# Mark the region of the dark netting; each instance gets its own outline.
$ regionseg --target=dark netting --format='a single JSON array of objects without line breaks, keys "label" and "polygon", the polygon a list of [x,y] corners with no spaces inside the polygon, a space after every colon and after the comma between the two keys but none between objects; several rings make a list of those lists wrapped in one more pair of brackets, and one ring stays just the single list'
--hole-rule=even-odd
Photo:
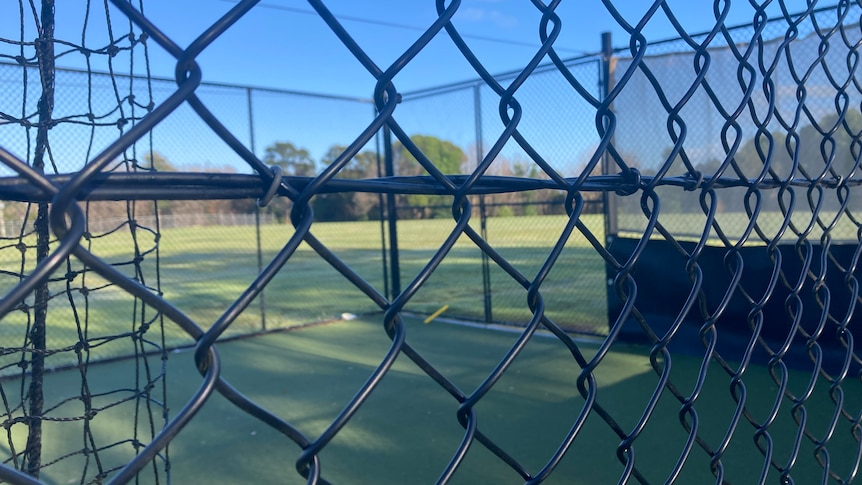
[{"label": "dark netting", "polygon": [[[5,430],[3,479],[21,481],[23,473],[36,478],[62,476],[79,483],[100,482],[126,464],[152,440],[165,424],[164,346],[161,314],[67,251],[70,235],[82,249],[97,255],[118,274],[157,294],[161,293],[157,267],[158,213],[155,202],[118,199],[78,203],[73,232],[53,231],[48,226],[54,185],[42,185],[42,198],[3,198],[0,208],[0,277],[4,295],[0,383],[3,406],[0,420]],[[21,31],[0,33],[3,98],[0,107],[0,136],[4,159],[15,160],[1,168],[5,177],[26,172],[31,182],[55,175],[77,173],[97,154],[132,130],[154,105],[149,79],[130,77],[135,62],[146,64],[147,53],[140,28],[111,21],[107,6],[83,5],[78,19],[56,18],[53,0],[36,4],[20,1],[4,5],[4,15],[16,18]],[[146,154],[152,151],[151,137],[146,135],[116,151],[102,168],[108,174],[148,173]],[[91,362],[127,355],[133,359],[120,383],[91,373]],[[54,64],[61,56],[83,56],[90,71],[57,71]],[[154,483],[165,481],[167,450],[146,465]],[[56,22],[78,22],[79,39],[54,38]],[[63,367],[73,369],[56,378],[50,371]],[[92,75],[98,69],[110,75]]]},{"label": "dark netting", "polygon": [[[765,6],[749,6],[753,24],[733,29],[723,21],[730,2],[703,5],[717,20],[711,32],[692,36],[677,24],[669,2],[657,0],[638,18],[624,17],[610,1],[602,5],[628,34],[626,49],[563,61],[553,47],[564,21],[555,13],[560,2],[536,2],[540,48],[522,70],[497,77],[488,73],[456,29],[461,3],[437,1],[437,20],[390,66],[376,64],[320,0],[308,3],[377,84],[371,100],[347,100],[204,84],[197,57],[259,2],[242,0],[185,48],[147,19],[141,0],[86,7],[82,41],[53,39],[55,0],[18,1],[19,34],[0,38],[0,109],[1,212],[2,352],[0,387],[6,436],[0,480],[33,484],[35,479],[122,483],[168,481],[184,457],[198,476],[220,464],[219,448],[238,460],[248,441],[227,432],[235,415],[255,422],[249,436],[272,434],[283,444],[255,452],[278,460],[279,476],[256,476],[254,459],[237,481],[281,480],[289,457],[300,479],[313,484],[357,477],[368,459],[340,459],[339,450],[370,448],[383,457],[396,447],[412,468],[395,477],[397,458],[371,471],[365,481],[399,483],[430,474],[438,483],[507,480],[528,483],[850,483],[857,477],[862,449],[862,391],[856,268],[861,250],[856,190],[862,145],[862,87],[857,81],[862,7],[846,1],[826,6],[779,3],[768,22]],[[413,93],[399,93],[396,75],[433,41],[448,42],[477,71],[478,81]],[[360,321],[325,334],[320,325],[280,334],[295,345],[287,354],[261,335],[255,350],[238,357],[220,337],[330,319],[342,312],[349,323],[360,313],[376,323],[372,334],[360,334]],[[513,323],[508,334],[472,329],[447,342],[437,326],[413,325],[414,314],[440,313],[451,306],[455,315],[488,323]],[[182,173],[164,156],[176,142],[217,149],[252,173],[227,173],[197,159]],[[257,135],[254,111],[301,112],[310,121],[285,127],[294,139]],[[148,49],[159,49],[176,59],[176,82],[129,76],[147,63]],[[195,370],[172,388],[167,376],[168,347],[193,344],[193,360],[171,354],[172,364]],[[642,35],[643,25],[660,21],[674,26],[681,39],[653,44]],[[431,401],[439,403],[454,434],[433,436]],[[59,55],[83,55],[89,68],[78,73],[53,67]],[[216,443],[181,441],[196,428],[218,429]],[[216,233],[218,260],[192,240]],[[329,143],[306,150],[303,138],[329,129]],[[228,375],[251,365],[254,377],[228,382]],[[506,224],[524,228],[515,239],[500,238]],[[95,41],[86,33],[97,17],[105,28]],[[207,411],[232,411],[230,418],[207,422]],[[349,387],[334,384],[342,373],[360,376]],[[265,392],[248,398],[254,379],[265,380]],[[378,428],[369,417],[375,406],[385,409]],[[314,409],[311,417],[292,414],[303,403]],[[133,358],[98,366],[91,362],[120,356]],[[198,204],[192,213],[179,212],[180,201]],[[509,338],[493,352],[483,344]],[[551,439],[533,447],[532,435]]]}]

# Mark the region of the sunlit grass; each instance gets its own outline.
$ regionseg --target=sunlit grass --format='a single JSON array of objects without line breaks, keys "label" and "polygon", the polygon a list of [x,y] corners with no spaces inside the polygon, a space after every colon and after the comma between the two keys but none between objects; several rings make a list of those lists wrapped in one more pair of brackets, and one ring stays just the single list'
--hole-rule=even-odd
[{"label": "sunlit grass", "polygon": [[[197,322],[204,329],[212,325],[259,274],[258,239],[254,226],[196,227],[163,230],[158,240],[151,232],[139,229],[133,238],[128,226],[108,235],[95,235],[81,242],[96,255],[112,263],[128,277],[137,279]],[[246,333],[339,317],[343,313],[364,314],[381,309],[303,242],[265,289],[265,305],[255,300],[230,327],[227,334]],[[155,311],[91,271],[73,256],[56,271],[49,284],[48,349],[69,349],[81,338],[96,339],[129,334],[151,320],[157,330],[161,324]],[[594,333],[604,333],[606,318],[603,261],[577,232],[566,243],[566,248],[541,287],[547,315],[566,328]],[[464,235],[407,305],[408,312],[430,313],[448,304],[447,315],[481,321],[486,319],[480,249]],[[533,279],[568,222],[566,216],[527,216],[489,219],[487,231],[488,242],[526,278]],[[311,233],[381,295],[392,282],[387,273],[382,248],[380,223],[376,221],[313,223]],[[399,221],[398,232],[401,285],[404,289],[420,272],[456,225],[449,219]],[[490,271],[492,320],[524,324],[531,318],[526,290],[492,261]],[[0,290],[8,291],[20,282],[23,255],[23,275],[35,268],[35,236],[28,236],[20,241],[9,239],[0,251]],[[22,347],[28,322],[34,318],[34,302],[31,294],[22,308],[5,316],[1,330],[8,348]],[[267,265],[295,233],[291,225],[267,225],[260,228],[261,265]],[[129,352],[135,347],[116,343],[89,348],[91,358],[109,357]],[[174,322],[164,321],[167,345],[187,344],[191,340]],[[602,216],[590,215],[582,219],[601,241]],[[70,351],[51,356],[51,365],[75,362],[77,357]],[[0,358],[0,366],[13,364],[22,358],[18,352]]]}]

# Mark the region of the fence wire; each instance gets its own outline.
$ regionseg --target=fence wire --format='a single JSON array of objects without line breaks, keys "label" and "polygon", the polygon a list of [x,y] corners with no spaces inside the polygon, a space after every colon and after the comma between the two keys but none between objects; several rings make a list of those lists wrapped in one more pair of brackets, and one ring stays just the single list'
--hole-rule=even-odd
[{"label": "fence wire", "polygon": [[[8,448],[0,478],[11,483],[34,483],[46,468],[73,457],[82,461],[80,482],[126,483],[150,474],[157,483],[170,478],[167,447],[216,393],[297,445],[296,470],[308,483],[327,483],[325,451],[386,380],[396,358],[409,359],[447,394],[463,434],[436,480],[444,484],[456,477],[470,447],[483,447],[511,470],[512,479],[535,484],[554,478],[576,483],[578,476],[556,477],[555,469],[596,418],[615,444],[620,483],[676,482],[691,463],[704,458],[716,483],[729,483],[733,465],[727,456],[742,435],[753,442],[763,459],[759,474],[744,481],[792,483],[802,460],[817,463],[822,483],[849,483],[856,480],[862,448],[858,306],[860,302],[856,273],[862,230],[854,205],[862,152],[858,73],[861,5],[846,1],[821,9],[812,1],[803,12],[791,14],[791,2],[781,2],[782,17],[766,22],[764,6],[753,6],[753,24],[742,34],[723,23],[730,2],[709,5],[717,20],[711,32],[692,37],[678,24],[669,3],[656,0],[641,19],[627,19],[608,1],[603,5],[630,37],[627,57],[615,63],[605,56],[607,90],[598,94],[554,50],[563,20],[555,13],[560,2],[532,2],[541,15],[540,46],[529,64],[503,81],[488,73],[455,26],[461,2],[436,2],[438,18],[394,63],[383,67],[371,59],[320,0],[308,2],[374,80],[376,114],[318,175],[302,177],[264,162],[199,95],[203,75],[195,59],[259,2],[242,0],[184,49],[145,16],[142,1],[113,0],[112,19],[104,9],[106,25],[130,25],[129,32],[97,47],[52,39],[53,1],[18,5],[20,24],[38,23],[38,40],[0,39],[21,51],[7,60],[39,67],[38,89],[23,68],[23,104],[2,110],[3,128],[18,128],[25,138],[0,138],[0,161],[16,175],[0,180],[0,197],[36,215],[4,244],[19,251],[16,270],[4,271],[6,295],[0,303],[4,326],[27,329],[20,346],[3,346],[5,370],[20,366],[17,380],[0,381]],[[216,343],[306,244],[347,283],[380,309],[381,337],[391,340],[388,350],[334,419],[315,434],[252,401],[225,379]],[[159,281],[159,229],[138,225],[136,214],[157,214],[151,200],[255,199],[261,206],[289,199],[293,233],[235,300],[226,303],[212,322],[196,320],[166,297]],[[403,313],[465,239],[490,260],[498,277],[506,277],[523,300],[525,324],[507,352],[473,389],[459,389],[451,373],[433,366],[412,344]],[[322,195],[354,192],[437,196],[450,207],[449,233],[393,297],[367,280],[316,234],[314,200]],[[425,153],[400,123],[396,75],[436,37],[453,43],[482,79],[483,98],[496,101],[500,123],[468,175],[446,173],[434,153]],[[530,468],[480,424],[481,404],[541,329],[549,331],[570,353],[571,380],[582,403],[570,410],[568,430],[542,466]],[[177,60],[177,87],[157,103],[145,87],[115,83],[115,110],[64,113],[54,88],[54,61],[64,48],[101,58],[118,81],[116,54],[126,52],[129,66],[155,44]],[[488,239],[472,218],[476,196],[524,192],[563,193],[565,216],[553,231],[555,241],[538,266],[527,271]],[[590,107],[596,146],[576,172],[566,172],[531,139],[541,132],[518,97],[545,60],[567,85],[567,95]],[[571,239],[580,238],[608,269],[610,308],[607,336],[590,352],[557,324],[544,287],[560,264],[589,272],[582,258],[564,258]],[[138,151],[157,124],[179,109],[190,109],[254,174],[157,173]],[[646,342],[653,382],[633,416],[614,413],[596,377],[610,353],[633,334]],[[51,423],[92,420],[133,401],[132,436],[106,444],[84,428],[83,446],[42,461],[41,428]],[[167,411],[164,334],[180,330],[193,339],[200,386],[185,405]],[[362,149],[380,132],[396,141],[416,170],[405,175],[354,180],[339,177]],[[134,383],[104,394],[91,393],[90,353],[120,339],[136,348]],[[61,123],[82,124],[89,135],[81,166],[64,175],[51,157],[50,130]],[[49,356],[62,350],[77,353],[81,392],[51,405],[44,372]],[[68,349],[45,339],[47,302],[56,297],[68,298],[77,333]],[[97,314],[95,298],[108,290],[127,300],[128,332],[94,337],[95,324],[115,317]],[[656,432],[686,436],[667,469],[656,470],[642,459],[644,435]],[[703,386],[719,375],[733,408],[722,434],[705,433],[705,422],[711,420]],[[683,36],[672,50],[684,50],[690,63],[666,65],[667,44],[648,44],[642,26],[662,16]],[[119,200],[126,214],[121,231],[91,232],[87,220],[93,203]],[[491,173],[493,162],[514,143],[535,175],[531,177]],[[773,384],[769,410],[753,412],[747,378],[765,371]],[[585,208],[592,194],[615,194],[605,229],[586,223]],[[692,383],[671,372],[680,343],[700,360]],[[675,402],[679,428],[671,431],[650,428],[660,401]],[[99,253],[100,237],[129,236],[130,257]],[[638,118],[655,125],[640,135],[656,143],[635,152]],[[728,231],[722,204],[732,205],[745,228]],[[674,223],[662,203],[687,208],[676,211],[697,222]],[[789,414],[794,432],[779,435],[775,422]],[[673,271],[681,274],[681,284],[655,284]],[[83,404],[83,412],[68,416],[65,403]],[[111,130],[103,147],[93,133]],[[791,379],[791,368],[804,373],[803,384]],[[632,91],[646,92],[648,101],[631,100]],[[108,453],[125,446],[133,457]],[[650,293],[658,286],[670,288],[670,293]],[[731,68],[715,67],[722,56]],[[623,215],[637,221],[623,228]]]}]

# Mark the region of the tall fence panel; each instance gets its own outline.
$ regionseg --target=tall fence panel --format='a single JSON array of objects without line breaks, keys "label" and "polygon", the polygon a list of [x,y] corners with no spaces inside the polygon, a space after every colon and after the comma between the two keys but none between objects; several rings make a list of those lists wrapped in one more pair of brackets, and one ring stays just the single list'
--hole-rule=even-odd
[{"label": "tall fence panel", "polygon": [[[747,339],[763,324],[761,338],[774,344],[792,338],[778,322],[787,316],[797,323],[806,335],[817,330],[821,313],[834,321],[847,321],[844,309],[857,297],[851,288],[833,289],[829,302],[823,301],[818,288],[829,267],[843,273],[852,266],[859,237],[857,220],[861,201],[842,187],[858,177],[858,136],[862,123],[859,111],[862,95],[856,87],[855,49],[861,38],[858,32],[824,31],[819,23],[831,13],[830,22],[853,22],[860,11],[857,6],[800,17],[790,31],[781,20],[722,31],[706,50],[693,47],[707,39],[707,35],[649,45],[638,59],[633,51],[618,51],[614,81],[625,79],[627,89],[614,99],[614,112],[619,129],[613,141],[623,163],[638,170],[640,176],[682,178],[684,188],[656,185],[653,190],[661,204],[654,204],[641,192],[615,196],[615,211],[609,213],[619,231],[614,252],[626,259],[645,233],[653,232],[654,242],[645,246],[644,264],[665,267],[668,283],[641,294],[643,312],[652,315],[651,332],[679,332],[673,347],[682,350],[706,337],[703,333],[713,324],[725,325],[725,353],[741,360],[734,338]],[[696,240],[706,245],[701,262],[705,307],[686,311],[685,294],[695,276],[684,268],[684,254],[694,250]],[[767,287],[773,303],[753,310],[742,301],[756,298]],[[633,319],[623,333],[634,339],[650,339]],[[738,295],[730,296],[726,288],[732,275],[745,275]],[[781,260],[782,276],[770,282],[767,268]],[[642,112],[665,112],[664,123],[644,119]],[[833,336],[822,337],[824,355],[835,351]],[[621,301],[613,297],[610,319],[619,314]],[[679,243],[682,259],[674,261],[673,244]],[[806,315],[793,305],[805,300]],[[716,311],[727,315],[717,320],[709,315]],[[727,184],[720,190],[714,190],[716,183]],[[768,347],[760,359],[772,353]]]},{"label": "tall fence panel", "polygon": [[[691,168],[703,176],[725,176],[742,180],[758,178],[765,169],[764,180],[779,182],[799,174],[812,179],[823,173],[834,149],[836,158],[824,175],[850,177],[855,161],[849,147],[860,121],[856,112],[862,98],[858,90],[850,88],[855,82],[855,66],[849,62],[855,53],[855,40],[852,35],[844,41],[818,28],[814,15],[796,22],[791,35],[781,21],[765,22],[760,26],[741,26],[716,37],[698,59],[698,52],[690,43],[705,42],[705,36],[654,44],[645,49],[644,60],[634,60],[628,50],[616,52],[615,77],[619,79],[632,71],[626,90],[614,99],[614,111],[619,128],[614,143],[625,161],[645,175],[653,175],[660,171],[670,176],[692,175]],[[699,239],[700,233],[685,229],[702,227],[706,222],[697,191],[677,191],[665,186],[656,188],[663,202],[659,220],[674,233]],[[754,206],[748,187],[727,188],[718,194],[716,222],[732,241],[742,238],[750,219],[745,210]],[[766,233],[757,237],[763,244],[772,239],[784,218],[777,189],[763,192],[758,223]],[[615,215],[621,233],[643,234],[648,222],[636,197],[620,197]],[[840,225],[829,232],[832,237],[856,241],[855,227]],[[833,192],[821,201],[833,213],[841,205]],[[644,118],[642,112],[668,112],[667,121],[657,122]],[[699,81],[696,62],[709,63],[703,79]],[[795,225],[805,227],[807,215],[796,214]],[[789,242],[799,236],[788,230],[780,236]],[[851,6],[843,18],[850,22],[857,9]],[[850,209],[858,209],[858,201],[851,197]]]},{"label": "tall fence panel", "polygon": [[[433,93],[405,96],[398,117],[399,122],[424,151],[439,151],[439,157],[446,157],[446,172],[461,173],[475,165],[481,149],[481,140],[476,139],[477,123],[481,122],[474,85],[453,86]],[[477,288],[483,288],[482,252],[464,236],[453,249],[453,258],[441,265],[435,274],[410,302],[409,309],[418,313],[430,314],[445,306],[449,315],[484,320],[485,294]],[[399,266],[402,280],[411,280],[423,269],[455,225],[451,217],[453,197],[419,194],[396,197],[398,221],[397,229]],[[426,173],[400,141],[395,141],[392,150],[396,176],[414,176]],[[477,224],[481,215],[474,208]],[[472,198],[475,208],[479,207],[477,198]]]}]

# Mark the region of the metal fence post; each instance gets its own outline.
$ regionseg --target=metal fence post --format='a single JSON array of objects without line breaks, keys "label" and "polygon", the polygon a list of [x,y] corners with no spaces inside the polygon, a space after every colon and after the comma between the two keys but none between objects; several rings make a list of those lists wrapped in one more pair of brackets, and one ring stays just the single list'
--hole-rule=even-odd
[{"label": "metal fence post", "polygon": [[[397,225],[397,210],[395,194],[390,192],[386,194],[390,252],[391,292],[389,296],[390,300],[394,299],[397,295],[401,293],[400,280],[400,269],[398,248]],[[395,175],[391,136],[391,132],[389,126],[384,126],[383,130],[384,148],[384,157],[385,173],[387,177],[391,177]]]},{"label": "metal fence post", "polygon": [[[613,87],[614,63],[613,56],[612,39],[610,31],[601,33],[602,50],[601,63],[601,98],[603,101],[607,99]],[[618,233],[616,206],[615,201],[612,194],[605,190],[602,195],[605,235],[605,241],[607,246]],[[613,165],[613,160],[608,151],[604,152],[602,160],[602,175],[611,175],[615,171]]]},{"label": "metal fence post", "polygon": [[[260,214],[261,208],[255,204],[255,219],[256,241],[258,271],[259,275],[263,270],[262,240],[261,239]],[[249,122],[250,150],[254,153],[256,152],[254,130],[253,111],[252,88],[246,87],[248,118]],[[261,320],[261,331],[266,331],[267,327],[266,322],[266,315],[265,292],[262,290],[259,295],[259,304]]]},{"label": "metal fence post", "polygon": [[[488,255],[485,251],[481,251],[481,260],[483,284],[484,306],[484,316],[485,322],[489,323],[493,322],[492,305],[492,291],[490,275],[490,260]],[[476,155],[477,165],[482,161],[484,154],[482,138],[481,97],[480,99],[481,86],[477,83],[474,87],[474,110],[476,145]],[[487,214],[484,194],[479,194],[480,221],[480,233],[482,238],[487,242]]]},{"label": "metal fence post", "polygon": [[[602,53],[601,58],[601,82],[600,93],[602,101],[606,101],[613,86],[614,65],[611,32],[603,32],[601,36]],[[605,237],[605,247],[610,248],[618,233],[616,202],[615,195],[606,190],[602,192],[602,200]],[[606,262],[605,266],[606,274],[606,312],[609,326],[613,324],[614,319],[611,302],[615,297],[612,286],[617,271]],[[610,175],[615,171],[613,166],[614,162],[607,149],[602,157],[602,175]],[[608,109],[612,111],[612,105]]]},{"label": "metal fence post", "polygon": [[[382,273],[384,286],[383,293],[387,298],[391,298],[389,276],[389,266],[387,252],[386,223],[387,219],[386,212],[386,201],[382,192],[378,192],[378,214],[380,226]],[[381,141],[380,130],[375,135],[376,175],[379,179],[384,176],[383,158],[381,152]],[[375,105],[374,112],[375,117],[378,113]]]}]

